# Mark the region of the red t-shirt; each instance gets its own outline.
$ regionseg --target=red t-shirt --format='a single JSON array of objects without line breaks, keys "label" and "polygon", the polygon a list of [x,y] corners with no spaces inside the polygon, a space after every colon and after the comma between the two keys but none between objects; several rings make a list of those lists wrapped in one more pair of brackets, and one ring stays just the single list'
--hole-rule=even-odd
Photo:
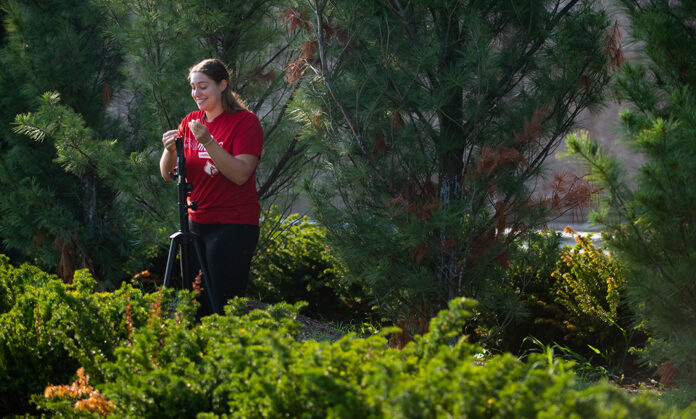
[{"label": "red t-shirt", "polygon": [[[189,209],[189,218],[195,222],[202,224],[259,224],[260,206],[256,187],[255,170],[245,184],[238,185],[229,180],[219,171],[203,146],[196,141],[188,126],[191,120],[201,120],[206,113],[200,110],[188,114],[181,122],[178,128],[178,135],[184,138],[184,156],[186,160],[186,168],[187,180],[194,186],[189,200],[198,203],[195,211]],[[211,122],[201,121],[209,130],[215,141],[233,156],[241,154],[251,154],[261,157],[263,138],[262,126],[254,113],[245,110],[232,114],[224,112]]]}]

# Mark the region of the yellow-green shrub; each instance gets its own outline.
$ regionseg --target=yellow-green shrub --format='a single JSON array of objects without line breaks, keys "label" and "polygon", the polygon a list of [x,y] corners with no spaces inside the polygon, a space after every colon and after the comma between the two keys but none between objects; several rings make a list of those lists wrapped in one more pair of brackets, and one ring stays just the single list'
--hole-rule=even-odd
[{"label": "yellow-green shrub", "polygon": [[[97,386],[112,404],[116,416],[143,417],[231,417],[250,418],[273,417],[341,418],[386,417],[470,417],[474,418],[551,417],[605,418],[624,417],[675,417],[696,411],[680,412],[666,407],[649,394],[632,396],[605,383],[579,389],[569,365],[546,354],[532,354],[525,363],[510,354],[481,358],[480,348],[468,343],[460,333],[474,304],[470,300],[456,299],[430,323],[430,332],[399,350],[389,348],[384,334],[364,339],[349,335],[334,343],[297,340],[298,324],[292,321],[300,307],[282,304],[244,315],[245,302],[236,300],[226,307],[226,315],[203,318],[202,325],[191,328],[170,319],[151,323],[134,332],[132,341],[116,350],[116,360],[104,365],[106,383]],[[67,413],[67,406],[54,401],[44,403],[43,407],[56,413]]]},{"label": "yellow-green shrub", "polygon": [[113,358],[114,348],[129,339],[132,331],[147,323],[151,308],[159,300],[162,307],[182,310],[182,316],[187,316],[192,306],[179,304],[188,298],[185,294],[177,297],[173,292],[146,295],[128,285],[124,285],[117,291],[105,293],[94,292],[96,282],[86,270],[77,271],[71,285],[63,283],[53,275],[49,275],[30,265],[12,266],[5,256],[0,256],[0,350],[0,416],[29,411],[29,395],[41,391],[49,384],[66,383],[79,366],[84,366],[97,381],[101,379],[99,365]]}]

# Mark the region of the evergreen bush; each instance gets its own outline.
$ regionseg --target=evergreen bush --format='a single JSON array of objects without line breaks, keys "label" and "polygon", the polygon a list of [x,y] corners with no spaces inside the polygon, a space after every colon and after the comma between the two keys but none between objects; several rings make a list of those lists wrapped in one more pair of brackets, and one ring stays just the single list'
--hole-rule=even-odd
[{"label": "evergreen bush", "polygon": [[349,275],[364,280],[380,312],[393,321],[409,322],[417,329],[414,319],[427,320],[458,295],[482,301],[499,292],[495,277],[499,267],[506,268],[514,241],[543,225],[549,209],[562,209],[576,191],[547,200],[533,191],[544,179],[543,162],[554,152],[580,112],[598,106],[609,78],[606,48],[611,42],[610,22],[595,0],[512,2],[508,1],[462,2],[431,0],[400,2],[320,0],[312,3],[300,2],[288,14],[289,27],[305,37],[295,60],[289,65],[288,78],[303,74],[318,75],[302,79],[292,107],[293,115],[306,127],[301,134],[321,152],[326,176],[306,182],[317,219],[327,227],[330,241],[347,265]]},{"label": "evergreen bush", "polygon": [[[200,326],[192,327],[172,319],[154,319],[133,333],[133,339],[115,350],[116,360],[103,364],[105,382],[95,385],[110,403],[114,416],[143,417],[317,417],[473,417],[477,418],[550,417],[606,418],[623,417],[655,418],[684,417],[696,413],[695,407],[681,412],[664,406],[652,394],[631,395],[606,383],[579,388],[567,363],[554,359],[551,354],[532,354],[525,363],[510,354],[481,358],[481,349],[467,342],[461,331],[474,306],[471,300],[457,299],[431,321],[429,332],[400,350],[389,348],[384,333],[364,339],[349,335],[334,343],[297,340],[298,324],[293,319],[300,307],[281,304],[244,314],[245,300],[234,300],[227,306],[225,315],[205,317]],[[79,414],[67,403],[53,396],[40,402],[42,408],[55,414]]]},{"label": "evergreen bush", "polygon": [[610,254],[604,253],[604,249],[593,244],[590,237],[577,234],[567,227],[566,232],[574,233],[576,243],[575,247],[566,246],[561,255],[561,259],[552,275],[558,282],[557,290],[558,300],[569,312],[580,333],[591,333],[610,327],[619,321],[619,308],[622,303],[621,295],[626,285],[626,279],[621,266]]},{"label": "evergreen bush", "polygon": [[636,312],[636,322],[642,325],[650,337],[645,359],[654,367],[667,367],[678,372],[677,381],[665,380],[665,385],[677,384],[683,389],[686,385],[696,392],[696,358],[693,354],[696,343],[696,282],[693,277],[696,266],[696,233],[694,176],[696,168],[696,72],[691,70],[696,64],[696,34],[693,23],[696,16],[696,4],[691,1],[653,0],[622,0],[623,10],[630,23],[629,33],[642,57],[623,63],[615,87],[617,99],[627,104],[621,115],[625,144],[640,157],[640,166],[632,172],[624,168],[617,158],[605,152],[596,141],[581,133],[569,137],[567,143],[572,154],[588,166],[592,177],[605,191],[600,196],[601,207],[591,218],[607,232],[602,239],[626,268],[628,301]]},{"label": "evergreen bush", "polygon": [[[619,379],[626,368],[633,368],[635,359],[629,353],[645,344],[646,336],[632,321],[635,314],[626,301],[627,281],[624,268],[612,254],[594,245],[589,237],[580,235],[566,227],[566,231],[574,235],[577,244],[573,247],[566,246],[552,275],[557,280],[553,289],[556,295],[556,301],[566,314],[564,321],[566,333],[563,342],[581,355],[606,368],[607,373]],[[638,370],[632,370],[631,374],[638,374]]]},{"label": "evergreen bush", "polygon": [[96,380],[101,379],[99,366],[104,362],[113,358],[114,348],[130,338],[130,334],[148,321],[150,309],[159,303],[160,307],[166,307],[165,314],[177,308],[185,313],[191,310],[191,305],[180,304],[188,299],[184,294],[177,296],[172,292],[146,295],[126,284],[112,293],[95,293],[96,282],[86,270],[77,271],[72,284],[64,284],[57,278],[29,265],[13,267],[5,256],[0,256],[0,306],[0,390],[0,414],[18,413],[28,409],[29,395],[43,390],[46,385],[66,382],[79,366],[85,367]]},{"label": "evergreen bush", "polygon": [[[552,230],[530,234],[526,240],[510,251],[510,265],[500,280],[507,298],[498,300],[508,304],[503,307],[495,307],[496,300],[489,301],[486,309],[480,310],[475,322],[470,322],[469,327],[476,332],[476,339],[492,351],[508,351],[521,356],[546,346],[555,348],[558,355],[577,361],[576,367],[586,380],[604,377],[620,380],[623,373],[630,375],[631,380],[643,378],[648,372],[637,367],[634,350],[644,346],[646,335],[631,323],[633,312],[626,303],[626,280],[623,268],[616,259],[602,248],[595,246],[590,238],[575,234],[577,245],[561,247],[559,234]],[[494,319],[508,319],[506,323],[494,323]],[[497,316],[484,315],[497,309]]]},{"label": "evergreen bush", "polygon": [[[226,308],[226,315],[204,317],[200,324],[194,324],[195,306],[190,295],[182,297],[169,292],[143,295],[127,285],[113,293],[94,293],[95,282],[86,271],[79,271],[75,283],[70,286],[31,267],[12,268],[4,258],[2,288],[10,293],[11,308],[0,315],[2,386],[3,402],[14,396],[25,404],[3,405],[3,414],[32,413],[25,403],[31,391],[34,401],[47,416],[94,417],[108,413],[116,417],[482,417],[687,417],[696,413],[696,406],[680,411],[661,404],[652,393],[633,396],[608,384],[577,386],[571,364],[555,359],[551,353],[531,354],[524,363],[511,354],[487,356],[462,333],[476,305],[471,300],[456,299],[430,323],[429,331],[400,350],[389,348],[387,335],[399,329],[391,328],[364,340],[351,334],[334,343],[298,340],[300,325],[294,320],[303,304],[290,305],[282,303],[248,313],[245,299],[234,299]],[[15,382],[25,387],[10,387]]]},{"label": "evergreen bush", "polygon": [[301,301],[307,302],[305,313],[314,317],[344,321],[356,318],[364,318],[368,313],[367,298],[364,294],[361,283],[347,283],[344,277],[344,266],[328,245],[325,229],[305,216],[295,214],[285,217],[278,214],[277,209],[272,209],[261,222],[261,235],[263,239],[259,245],[251,269],[251,278],[247,295],[265,301],[274,303],[281,302],[295,303]]},{"label": "evergreen bush", "polygon": [[[492,300],[487,311],[499,310],[493,318],[507,319],[506,323],[485,323],[490,325],[479,330],[482,339],[491,339],[491,349],[506,351],[519,354],[523,351],[523,343],[527,337],[533,336],[546,344],[561,340],[566,333],[564,322],[567,314],[557,302],[554,287],[555,281],[552,274],[560,258],[562,250],[558,233],[549,230],[538,232],[531,232],[524,240],[518,240],[510,251],[510,264],[499,280],[508,298],[501,301],[511,301],[505,308],[500,300]],[[500,335],[496,338],[492,338],[495,333]]]}]

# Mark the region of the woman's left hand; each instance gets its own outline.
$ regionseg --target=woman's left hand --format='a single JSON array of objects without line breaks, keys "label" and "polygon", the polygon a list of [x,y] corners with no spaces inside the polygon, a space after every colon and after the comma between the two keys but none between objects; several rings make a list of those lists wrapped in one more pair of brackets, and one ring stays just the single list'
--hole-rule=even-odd
[{"label": "woman's left hand", "polygon": [[189,127],[194,136],[199,143],[207,145],[210,141],[211,137],[210,133],[207,127],[198,120],[193,120],[189,122]]}]

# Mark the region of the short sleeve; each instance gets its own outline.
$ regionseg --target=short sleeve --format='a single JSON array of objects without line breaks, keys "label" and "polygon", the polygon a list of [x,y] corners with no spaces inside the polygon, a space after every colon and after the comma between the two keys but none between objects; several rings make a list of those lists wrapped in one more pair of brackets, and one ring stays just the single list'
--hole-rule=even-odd
[{"label": "short sleeve", "polygon": [[241,124],[238,135],[235,136],[233,149],[234,151],[233,155],[246,154],[255,155],[260,158],[262,154],[263,142],[263,131],[258,117],[253,112],[248,112]]}]

